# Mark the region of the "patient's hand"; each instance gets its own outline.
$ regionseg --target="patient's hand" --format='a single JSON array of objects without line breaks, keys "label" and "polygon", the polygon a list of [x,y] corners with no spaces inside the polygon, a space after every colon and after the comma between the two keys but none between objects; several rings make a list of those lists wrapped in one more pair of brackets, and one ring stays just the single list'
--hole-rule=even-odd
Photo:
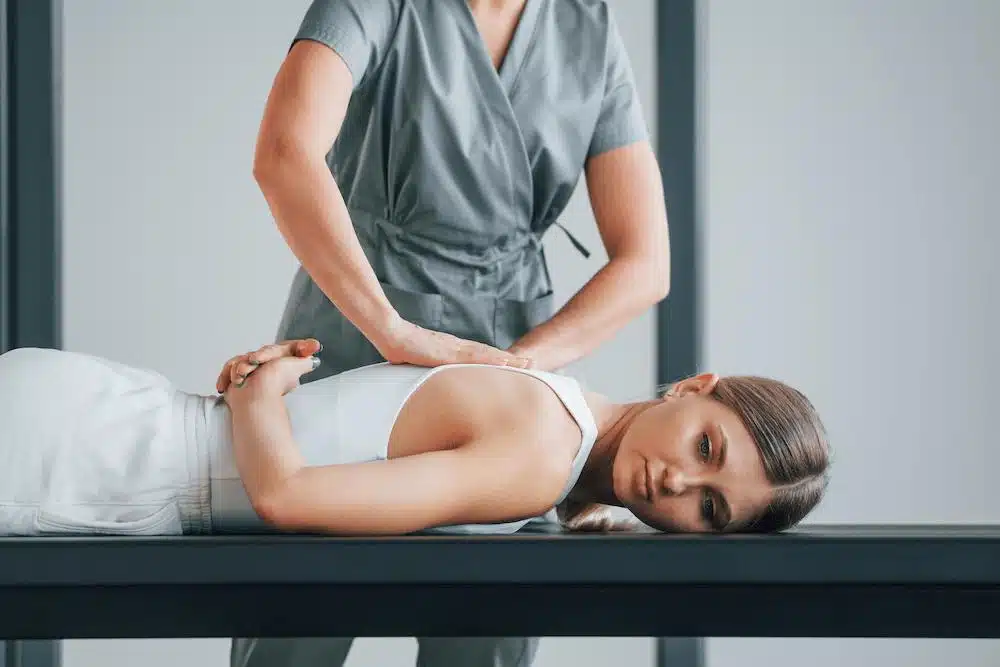
[{"label": "patient's hand", "polygon": [[315,370],[321,364],[318,357],[300,357],[287,355],[260,364],[249,378],[239,385],[232,383],[222,397],[232,408],[236,402],[245,405],[260,404],[261,399],[267,401],[283,396],[298,387],[302,376]]},{"label": "patient's hand", "polygon": [[322,349],[322,345],[315,339],[288,340],[281,343],[266,345],[254,351],[232,357],[224,365],[217,379],[216,388],[218,393],[223,394],[232,386],[240,387],[253,372],[261,365],[268,362],[287,357],[308,358],[316,354]]}]

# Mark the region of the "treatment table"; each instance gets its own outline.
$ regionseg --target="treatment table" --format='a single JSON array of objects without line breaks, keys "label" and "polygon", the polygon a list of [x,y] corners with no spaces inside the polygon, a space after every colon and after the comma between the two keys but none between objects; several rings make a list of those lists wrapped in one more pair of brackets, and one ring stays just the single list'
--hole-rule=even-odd
[{"label": "treatment table", "polygon": [[1000,526],[810,526],[779,535],[580,535],[536,528],[501,537],[414,536],[391,538],[339,538],[287,535],[180,537],[172,538],[60,537],[0,539],[0,635],[2,639],[278,636],[411,636],[415,635],[614,636],[692,637],[705,636],[782,637],[1000,637]]}]

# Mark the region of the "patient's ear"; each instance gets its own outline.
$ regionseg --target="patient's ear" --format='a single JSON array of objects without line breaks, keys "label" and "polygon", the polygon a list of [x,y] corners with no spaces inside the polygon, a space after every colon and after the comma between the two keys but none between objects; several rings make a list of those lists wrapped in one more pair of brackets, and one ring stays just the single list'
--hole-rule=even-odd
[{"label": "patient's ear", "polygon": [[706,395],[712,392],[717,385],[720,378],[719,375],[712,373],[702,373],[682,380],[673,385],[664,396],[665,399],[682,397],[692,395]]}]

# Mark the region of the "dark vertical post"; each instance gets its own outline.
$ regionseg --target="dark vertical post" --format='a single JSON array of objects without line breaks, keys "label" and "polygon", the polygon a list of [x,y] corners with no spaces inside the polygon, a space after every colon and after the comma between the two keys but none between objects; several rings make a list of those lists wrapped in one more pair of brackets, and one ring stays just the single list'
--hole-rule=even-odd
[{"label": "dark vertical post", "polygon": [[658,378],[661,383],[676,381],[697,372],[699,325],[697,269],[696,160],[696,31],[695,0],[662,0],[656,3],[657,18],[658,152],[663,180],[670,227],[672,272],[670,295],[658,308]]},{"label": "dark vertical post", "polygon": [[[0,352],[21,346],[54,347],[61,347],[61,125],[62,0],[0,0]],[[58,667],[61,662],[61,644],[57,641],[0,641],[0,666],[5,667]]]},{"label": "dark vertical post", "polygon": [[[672,273],[670,296],[657,307],[657,353],[658,383],[666,384],[694,374],[699,364],[699,324],[697,271],[696,150],[696,0],[657,0],[656,6],[657,78],[657,123],[658,153],[664,186],[670,228]],[[656,667],[704,667],[704,640],[700,638],[664,638],[657,639]]]},{"label": "dark vertical post", "polygon": [[8,0],[0,0],[0,353],[11,348],[11,308],[10,277],[12,265],[10,247],[10,193],[9,189],[10,173],[9,157],[10,149],[9,100],[9,60],[8,17]]},{"label": "dark vertical post", "polygon": [[5,644],[3,654],[0,658],[0,667],[58,667],[61,663],[61,644],[56,641],[7,641],[0,644]]},{"label": "dark vertical post", "polygon": [[57,348],[61,346],[61,204],[62,0],[6,0],[7,40],[8,188],[5,206],[8,216],[6,265],[7,288],[4,301],[7,305],[9,347],[40,347]]},{"label": "dark vertical post", "polygon": [[704,639],[692,637],[680,638],[666,638],[662,637],[657,639],[656,656],[656,667],[704,667],[705,663],[704,646]]}]

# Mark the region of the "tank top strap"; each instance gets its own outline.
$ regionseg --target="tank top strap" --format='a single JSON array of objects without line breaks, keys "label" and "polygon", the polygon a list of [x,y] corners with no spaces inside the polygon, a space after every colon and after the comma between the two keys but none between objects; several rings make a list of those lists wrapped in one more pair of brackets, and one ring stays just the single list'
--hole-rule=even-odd
[{"label": "tank top strap", "polygon": [[577,424],[581,431],[581,444],[574,459],[570,475],[556,504],[561,503],[568,495],[577,482],[580,476],[597,438],[598,428],[580,384],[572,377],[555,373],[525,369],[510,369],[531,375],[546,383],[558,397]]}]

